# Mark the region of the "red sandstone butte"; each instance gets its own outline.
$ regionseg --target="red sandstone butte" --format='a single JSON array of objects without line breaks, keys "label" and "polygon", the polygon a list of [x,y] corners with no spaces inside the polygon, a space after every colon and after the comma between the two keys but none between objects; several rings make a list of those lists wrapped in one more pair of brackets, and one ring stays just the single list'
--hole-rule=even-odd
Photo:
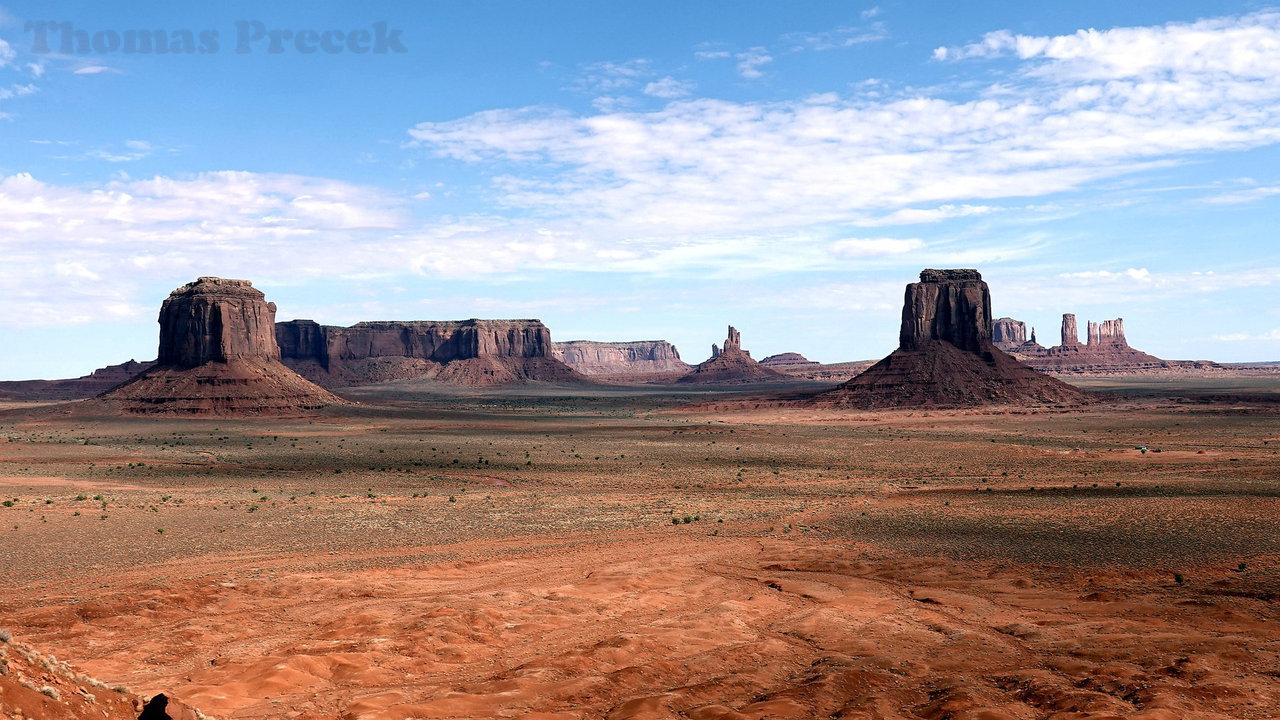
[{"label": "red sandstone butte", "polygon": [[993,345],[990,290],[976,269],[937,270],[927,269],[921,272],[920,281],[906,286],[899,349],[835,390],[814,397],[814,404],[867,408],[916,407],[958,407],[987,405],[1074,404],[1085,401],[1085,392],[1025,366]]},{"label": "red sandstone butte", "polygon": [[163,304],[159,315],[160,339],[157,365],[101,396],[101,400],[128,413],[203,415],[271,415],[294,414],[344,402],[338,397],[304,379],[282,364],[274,333],[276,308],[249,281],[202,277],[173,291]]}]

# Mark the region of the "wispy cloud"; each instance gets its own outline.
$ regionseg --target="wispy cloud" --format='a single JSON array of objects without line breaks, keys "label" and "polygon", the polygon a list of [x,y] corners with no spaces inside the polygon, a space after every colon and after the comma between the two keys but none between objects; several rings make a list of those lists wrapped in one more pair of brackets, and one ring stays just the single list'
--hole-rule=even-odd
[{"label": "wispy cloud", "polygon": [[1204,202],[1215,204],[1243,204],[1257,201],[1280,194],[1280,186],[1260,186],[1241,190],[1224,193],[1204,198]]},{"label": "wispy cloud", "polygon": [[849,238],[833,242],[830,247],[832,253],[840,257],[853,258],[873,257],[906,253],[923,248],[925,244],[923,240],[916,238],[899,239],[895,238]]},{"label": "wispy cloud", "polygon": [[73,70],[73,74],[80,75],[94,75],[106,73],[121,74],[121,70],[107,66],[94,64],[85,65]]},{"label": "wispy cloud", "polygon": [[1260,334],[1239,333],[1217,334],[1211,336],[1211,339],[1224,342],[1273,341],[1280,341],[1280,327]]},{"label": "wispy cloud", "polygon": [[680,81],[669,75],[658,80],[648,83],[644,88],[643,92],[647,95],[664,99],[672,99],[684,97],[690,95],[697,86],[691,81]]},{"label": "wispy cloud", "polygon": [[823,51],[851,47],[857,45],[881,41],[889,38],[888,26],[880,21],[863,26],[843,26],[828,31],[808,33],[804,32],[788,33],[780,38],[785,42],[790,44],[793,50],[806,50]]},{"label": "wispy cloud", "polygon": [[[1017,79],[971,88],[969,98],[948,94],[874,98],[828,94],[782,102],[740,102],[697,98],[675,101],[653,112],[616,111],[583,116],[547,107],[493,110],[450,121],[418,124],[409,131],[413,144],[441,157],[504,168],[493,180],[505,206],[567,220],[607,218],[641,236],[667,231],[781,231],[836,222],[869,225],[991,213],[994,200],[1041,197],[1093,187],[1099,181],[1180,163],[1193,153],[1243,150],[1280,142],[1280,25],[1280,15],[1262,13],[1193,24],[1134,28],[1040,39],[993,34],[974,46],[943,53],[946,60],[989,53],[1011,53]],[[768,52],[757,47],[743,70],[756,75]]]},{"label": "wispy cloud", "polygon": [[736,54],[738,73],[745,79],[757,79],[763,77],[765,73],[760,69],[765,65],[771,63],[773,58],[764,47],[757,46]]}]

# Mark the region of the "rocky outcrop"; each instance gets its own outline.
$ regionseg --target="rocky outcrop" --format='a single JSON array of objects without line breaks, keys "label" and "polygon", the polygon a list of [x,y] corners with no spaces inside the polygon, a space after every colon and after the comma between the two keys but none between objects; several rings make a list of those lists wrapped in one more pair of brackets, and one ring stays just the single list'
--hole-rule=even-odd
[{"label": "rocky outcrop", "polygon": [[677,380],[680,384],[735,384],[786,381],[791,377],[774,369],[763,366],[752,358],[749,352],[741,349],[741,335],[735,327],[729,326],[726,340],[722,349],[713,345],[713,357],[698,365],[690,372]]},{"label": "rocky outcrop", "polygon": [[158,365],[193,368],[211,362],[225,363],[236,360],[266,361],[279,359],[279,351],[274,339],[275,304],[266,302],[262,292],[254,288],[249,281],[203,277],[173,291],[162,305],[159,320],[161,326]]},{"label": "rocky outcrop", "polygon": [[101,396],[103,401],[130,413],[208,414],[225,415],[264,415],[296,414],[343,401],[297,375],[281,363],[274,330],[275,306],[247,281],[204,277],[174,290],[164,302],[159,315],[160,332],[159,359],[155,366]]},{"label": "rocky outcrop", "polygon": [[1014,348],[1010,351],[1022,362],[1035,369],[1057,374],[1096,374],[1158,371],[1171,369],[1178,365],[1130,347],[1125,336],[1124,321],[1120,318],[1098,322],[1088,321],[1086,343],[1081,344],[1076,334],[1076,315],[1064,313],[1062,344],[1047,349],[1032,342]]},{"label": "rocky outcrop", "polygon": [[[144,699],[117,685],[115,690],[110,685],[84,674],[75,668],[12,637],[6,632],[0,632],[0,717],[17,719],[62,720],[135,720],[144,706]],[[195,720],[194,714],[180,720]]]},{"label": "rocky outcrop", "polygon": [[906,286],[898,350],[833,391],[816,396],[813,403],[826,406],[869,408],[917,407],[957,407],[999,404],[1012,405],[1081,403],[1087,396],[1077,388],[1026,367],[993,345],[990,292],[977,270],[923,270],[919,282]]},{"label": "rocky outcrop", "polygon": [[900,350],[917,350],[941,340],[959,349],[976,353],[991,343],[990,292],[977,270],[939,270],[927,269],[921,272],[921,282],[908,285],[905,297],[900,334]]},{"label": "rocky outcrop", "polygon": [[657,373],[686,372],[693,367],[682,361],[675,346],[663,340],[620,342],[572,341],[553,343],[553,351],[556,357],[575,370],[585,375],[603,376],[651,375]]},{"label": "rocky outcrop", "polygon": [[1028,342],[1027,337],[1027,328],[1025,323],[1011,318],[1006,317],[993,320],[992,335],[992,342],[999,348],[1007,352]]},{"label": "rocky outcrop", "polygon": [[1061,327],[1061,347],[1074,346],[1079,345],[1079,339],[1076,315],[1068,313],[1063,315]]},{"label": "rocky outcrop", "polygon": [[585,378],[555,357],[550,332],[539,320],[492,320],[472,319],[460,321],[361,322],[349,327],[323,326],[311,320],[295,320],[276,324],[275,334],[284,364],[326,388],[423,378],[471,386],[483,386],[533,381],[556,382],[582,382]]},{"label": "rocky outcrop", "polygon": [[820,365],[820,363],[809,360],[801,354],[797,353],[782,353],[769,356],[759,361],[762,366],[785,370],[799,368],[812,368]]}]

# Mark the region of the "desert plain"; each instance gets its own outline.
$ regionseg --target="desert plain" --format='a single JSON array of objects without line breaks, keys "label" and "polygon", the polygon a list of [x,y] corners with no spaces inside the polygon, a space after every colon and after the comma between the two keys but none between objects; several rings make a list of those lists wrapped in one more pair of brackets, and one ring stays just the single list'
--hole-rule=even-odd
[{"label": "desert plain", "polygon": [[1023,720],[1278,718],[1280,713],[1280,381],[1275,373],[1074,379],[1104,398],[1084,407],[853,411],[788,404],[786,395],[829,387],[521,386],[485,389],[403,381],[342,391],[352,403],[292,418],[101,417],[72,405],[9,404],[0,413],[0,624],[16,642],[67,663],[115,691],[53,684],[57,695],[169,693],[210,717],[381,720],[412,718],[689,718],[700,720],[786,718]]}]

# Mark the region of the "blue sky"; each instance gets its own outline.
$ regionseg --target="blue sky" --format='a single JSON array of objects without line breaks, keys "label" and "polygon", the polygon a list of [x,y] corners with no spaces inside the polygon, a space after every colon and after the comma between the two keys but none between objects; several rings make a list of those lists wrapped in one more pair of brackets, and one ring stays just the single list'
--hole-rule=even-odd
[{"label": "blue sky", "polygon": [[[333,325],[373,319],[542,318],[558,339],[668,339],[696,363],[732,322],[756,357],[791,350],[825,362],[881,357],[895,347],[902,288],[924,267],[978,267],[992,286],[996,313],[1026,320],[1054,341],[1061,312],[1095,320],[1124,317],[1132,345],[1166,358],[1280,360],[1280,74],[1280,11],[1255,2],[1053,3],[862,2],[566,2],[236,3],[0,2],[0,335],[6,339],[0,379],[75,376],[112,362],[155,357],[158,306],[169,290],[201,274],[252,279],[279,306],[279,318],[308,317]],[[191,31],[194,52],[124,52],[125,36],[160,29],[182,51],[182,31]],[[352,52],[346,37],[372,42],[384,22],[387,53]],[[83,33],[89,48],[61,52],[62,22]],[[248,30],[287,31],[303,41],[242,38],[238,21]],[[307,51],[325,30],[337,52]],[[55,23],[42,53],[35,35],[42,22]]]}]

